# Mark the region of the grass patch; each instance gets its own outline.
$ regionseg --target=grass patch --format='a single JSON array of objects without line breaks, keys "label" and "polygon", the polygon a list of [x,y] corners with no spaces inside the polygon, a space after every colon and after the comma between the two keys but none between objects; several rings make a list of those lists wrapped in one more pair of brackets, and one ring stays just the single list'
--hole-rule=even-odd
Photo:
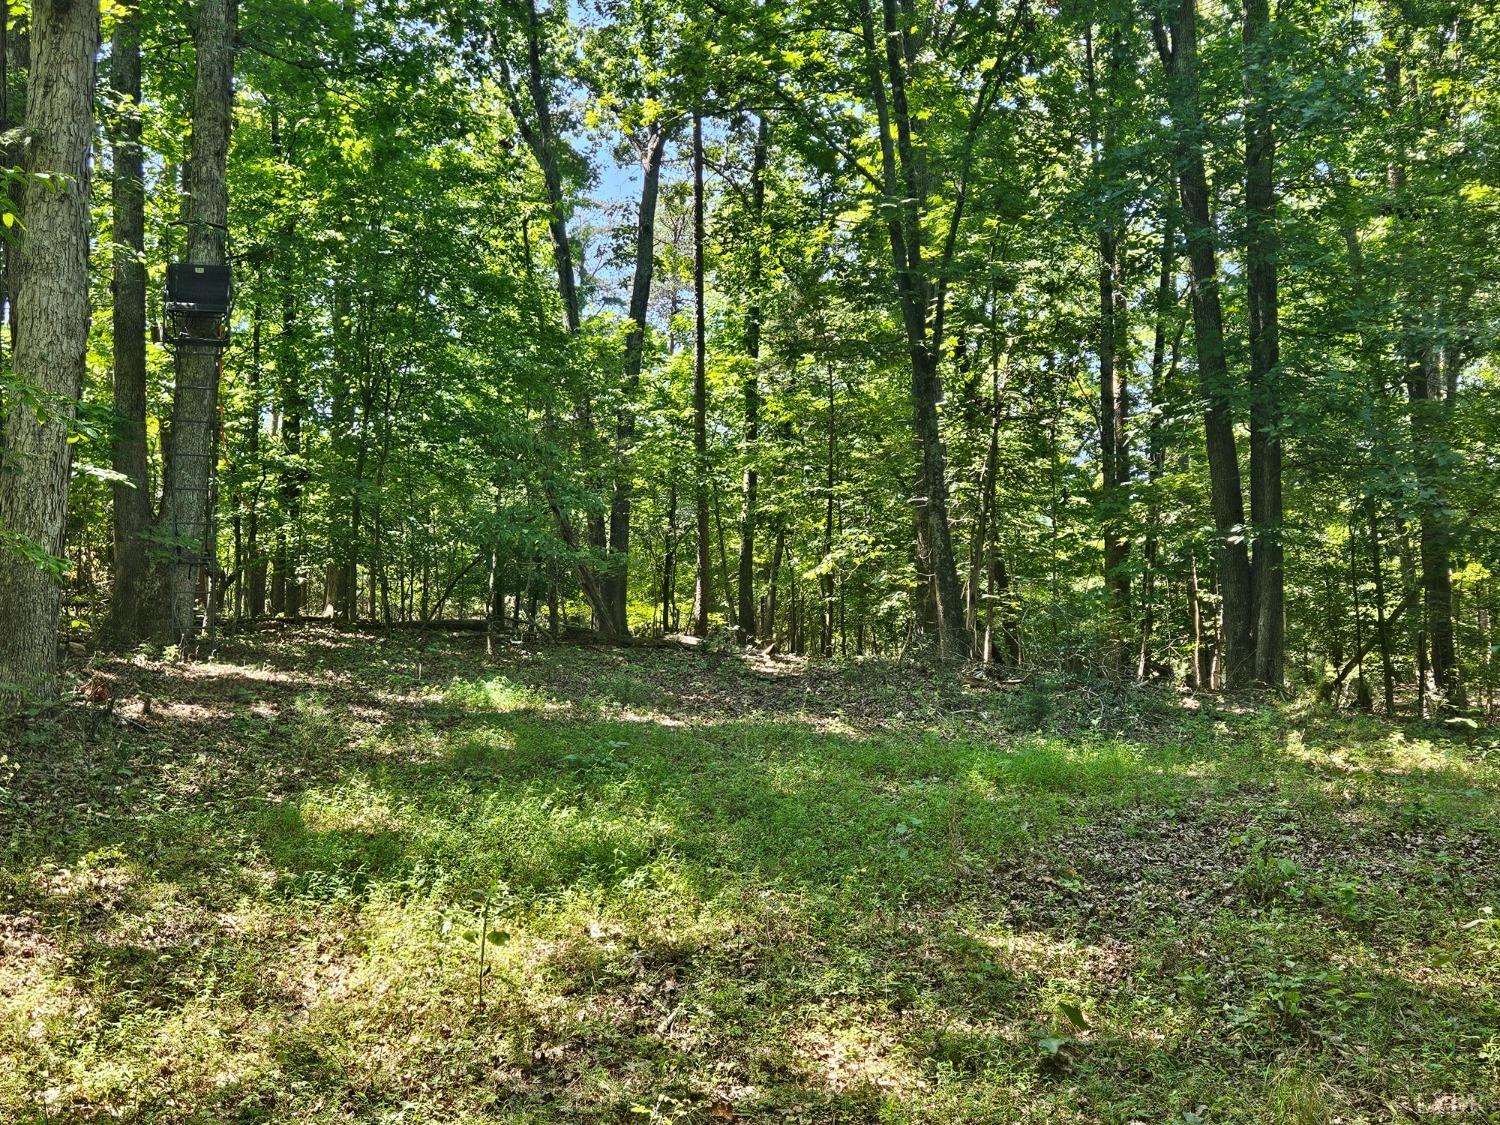
[{"label": "grass patch", "polygon": [[180,1121],[1176,1121],[1481,1120],[1500,1111],[1500,871],[1495,764],[1483,736],[1279,711],[1186,712],[1169,697],[967,690],[892,667],[753,663],[717,654],[553,648],[485,654],[472,637],[414,643],[311,628],[229,644],[212,665],[115,665],[123,724],[69,719],[18,744],[0,788],[0,1119]]}]

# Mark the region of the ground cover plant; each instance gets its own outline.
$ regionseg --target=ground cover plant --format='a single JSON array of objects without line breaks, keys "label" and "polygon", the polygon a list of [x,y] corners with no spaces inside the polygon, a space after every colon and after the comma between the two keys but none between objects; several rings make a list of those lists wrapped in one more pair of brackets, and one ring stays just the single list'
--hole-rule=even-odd
[{"label": "ground cover plant", "polygon": [[368,633],[305,625],[226,638],[198,661],[103,660],[88,703],[9,723],[0,790],[0,1116],[5,1121],[395,1122],[1482,1121],[1500,1112],[1500,847],[1495,736],[1457,724],[1410,724],[1081,682],[983,686],[907,663],[845,665],[674,648],[502,645],[491,655],[477,634]]}]

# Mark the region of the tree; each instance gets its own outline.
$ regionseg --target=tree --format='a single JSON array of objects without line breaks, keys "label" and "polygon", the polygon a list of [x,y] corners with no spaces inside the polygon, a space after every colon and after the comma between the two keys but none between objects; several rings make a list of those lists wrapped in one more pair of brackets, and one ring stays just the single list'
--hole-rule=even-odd
[{"label": "tree", "polygon": [[693,228],[694,232],[693,275],[695,322],[693,396],[694,498],[696,515],[697,563],[695,570],[693,613],[693,634],[699,637],[707,637],[712,594],[708,486],[707,411],[704,245],[705,229],[702,118],[701,111],[693,114],[692,145],[693,177]]},{"label": "tree", "polygon": [[1253,582],[1254,681],[1280,689],[1284,675],[1284,573],[1281,408],[1285,387],[1280,364],[1278,264],[1274,170],[1275,142],[1273,115],[1272,29],[1268,0],[1245,0],[1243,25],[1245,112],[1246,295],[1249,343],[1251,521],[1254,529]]},{"label": "tree", "polygon": [[[164,457],[162,502],[154,533],[166,549],[159,552],[149,603],[143,610],[150,634],[163,643],[180,644],[196,635],[195,609],[200,585],[218,561],[212,541],[212,493],[217,447],[220,348],[198,342],[179,345],[178,378],[173,391],[171,426]],[[194,8],[193,38],[196,62],[192,106],[191,152],[185,181],[184,220],[187,230],[187,261],[220,266],[227,261],[228,197],[226,173],[233,105],[233,49],[237,18],[237,0],[204,0]],[[188,335],[202,341],[219,330],[215,317],[193,317],[188,320]]]},{"label": "tree", "polygon": [[1198,17],[1196,0],[1178,0],[1163,19],[1154,22],[1157,47],[1168,76],[1168,97],[1176,150],[1176,165],[1190,273],[1195,347],[1201,392],[1205,402],[1204,422],[1213,515],[1218,537],[1216,549],[1222,605],[1226,686],[1246,686],[1254,675],[1253,597],[1240,474],[1232,417],[1233,387],[1226,357],[1215,228],[1211,213],[1202,139],[1205,128],[1198,71]]},{"label": "tree", "polygon": [[152,500],[148,475],[145,216],[144,158],[141,143],[141,19],[137,11],[123,14],[116,22],[111,45],[111,93],[115,101],[111,185],[114,232],[112,259],[113,400],[114,412],[113,468],[120,476],[113,487],[113,531],[114,573],[108,633],[116,647],[127,648],[139,640],[141,600],[148,574],[146,534],[151,525]]},{"label": "tree", "polygon": [[24,224],[17,260],[15,367],[16,385],[6,388],[3,445],[0,449],[0,622],[0,706],[53,692],[57,673],[57,635],[63,543],[72,452],[69,435],[84,374],[88,327],[89,146],[92,137],[95,60],[101,31],[98,5],[80,0],[33,0],[25,130],[27,142],[21,208]]},{"label": "tree", "polygon": [[758,118],[752,159],[750,193],[749,301],[745,321],[745,352],[748,359],[742,389],[744,412],[745,466],[742,479],[742,509],[737,577],[739,636],[747,642],[756,638],[755,548],[758,523],[759,475],[757,461],[760,426],[761,393],[758,366],[760,359],[763,311],[761,303],[764,271],[761,224],[765,207],[765,177],[769,131],[768,118],[762,113]]}]

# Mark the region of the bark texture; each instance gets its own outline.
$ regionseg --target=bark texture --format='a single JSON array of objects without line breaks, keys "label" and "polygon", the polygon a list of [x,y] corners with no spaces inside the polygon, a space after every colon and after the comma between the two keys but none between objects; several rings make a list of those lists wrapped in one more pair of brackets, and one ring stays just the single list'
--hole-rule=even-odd
[{"label": "bark texture", "polygon": [[705,289],[704,274],[704,198],[702,124],[701,114],[695,113],[693,120],[694,226],[695,355],[693,400],[694,406],[694,466],[697,552],[693,614],[693,633],[699,637],[707,637],[712,583],[709,537],[707,438]]},{"label": "bark texture", "polygon": [[1198,70],[1196,0],[1181,0],[1168,13],[1166,24],[1155,23],[1157,43],[1168,77],[1168,93],[1189,270],[1195,347],[1201,395],[1205,402],[1204,423],[1213,515],[1218,538],[1216,557],[1222,601],[1223,664],[1225,686],[1233,688],[1249,685],[1254,672],[1253,597],[1241,481],[1232,418],[1232,388],[1225,350],[1215,234],[1211,214],[1203,144],[1204,127]]},{"label": "bark texture", "polygon": [[[198,345],[181,346],[164,465],[162,508],[158,518],[158,534],[166,546],[159,559],[147,629],[158,642],[180,644],[196,635],[195,603],[205,567],[214,563],[208,542],[217,419],[220,350]],[[237,0],[203,0],[195,6],[194,40],[196,59],[191,143],[184,208],[188,262],[221,265],[226,261],[227,188],[226,167],[232,116],[233,43],[237,16]],[[193,318],[188,329],[193,336],[210,337],[218,330],[215,318]]]},{"label": "bark texture", "polygon": [[8,402],[0,458],[0,529],[7,537],[0,550],[0,707],[56,690],[59,575],[14,549],[13,537],[56,558],[62,555],[72,451],[67,439],[83,378],[89,318],[87,258],[89,225],[88,151],[92,137],[95,63],[99,40],[99,5],[83,0],[35,0],[32,9],[31,55],[25,124],[29,138],[24,169],[62,178],[59,186],[28,179],[21,198],[25,227],[17,254],[15,373],[35,393],[36,402]]},{"label": "bark texture", "polygon": [[617,419],[616,438],[618,467],[609,516],[610,569],[604,581],[612,631],[622,637],[627,636],[628,567],[632,497],[629,461],[635,438],[635,416],[630,404],[637,390],[644,359],[645,331],[655,264],[655,224],[660,177],[666,138],[658,123],[649,126],[641,153],[642,183],[637,222],[635,261],[629,309],[631,325],[626,338],[623,386],[625,398]]},{"label": "bark texture", "polygon": [[939,317],[928,318],[936,298],[924,261],[922,208],[927,196],[927,167],[907,97],[907,74],[912,59],[920,55],[920,36],[907,33],[914,23],[911,11],[898,6],[898,0],[883,0],[880,34],[878,38],[869,0],[861,0],[860,8],[868,74],[880,133],[882,186],[897,289],[910,360],[913,435],[918,457],[918,568],[930,571],[932,607],[939,651],[952,659],[967,656],[971,648],[948,515],[946,450],[941,436],[940,411],[942,387],[939,369],[942,345]]},{"label": "bark texture", "polygon": [[1275,140],[1270,92],[1272,47],[1268,0],[1245,0],[1243,25],[1246,165],[1246,268],[1250,355],[1251,424],[1250,429],[1251,520],[1254,530],[1253,583],[1255,655],[1254,679],[1265,686],[1281,688],[1284,676],[1284,572],[1281,416],[1282,385],[1279,346],[1278,245],[1274,175]]},{"label": "bark texture", "polygon": [[740,639],[746,643],[757,636],[754,572],[755,543],[758,524],[758,497],[759,477],[757,464],[761,400],[758,369],[761,346],[762,318],[760,295],[763,274],[761,232],[765,195],[764,177],[768,143],[768,120],[763,114],[759,119],[751,173],[751,236],[752,240],[750,274],[751,303],[747,311],[745,334],[745,350],[749,361],[742,388],[745,416],[745,466],[742,483],[742,511],[738,565],[738,627]]},{"label": "bark texture", "polygon": [[141,57],[138,15],[132,11],[116,23],[111,46],[111,89],[119,108],[112,136],[113,170],[111,192],[114,232],[112,263],[113,406],[115,411],[111,466],[126,479],[113,485],[113,541],[115,572],[107,631],[111,643],[120,648],[131,648],[140,638],[140,604],[147,576],[148,559],[144,535],[151,523],[152,501],[149,488],[146,409],[146,280],[144,236],[144,165],[141,144]]}]

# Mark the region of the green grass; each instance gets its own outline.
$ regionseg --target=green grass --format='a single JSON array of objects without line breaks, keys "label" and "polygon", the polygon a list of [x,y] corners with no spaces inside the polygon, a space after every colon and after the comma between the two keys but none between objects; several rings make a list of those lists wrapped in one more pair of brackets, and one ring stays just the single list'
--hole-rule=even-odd
[{"label": "green grass", "polygon": [[387,639],[312,629],[255,635],[194,666],[113,665],[123,722],[71,712],[49,726],[9,729],[0,788],[0,1121],[400,1122],[685,1121],[922,1122],[1266,1122],[1492,1120],[1500,1113],[1500,841],[1494,737],[1274,710],[1185,709],[1173,695],[1103,693],[1086,685],[1006,692],[964,689],[909,670],[755,664],[707,653],[559,648],[485,655],[473,638]]}]

